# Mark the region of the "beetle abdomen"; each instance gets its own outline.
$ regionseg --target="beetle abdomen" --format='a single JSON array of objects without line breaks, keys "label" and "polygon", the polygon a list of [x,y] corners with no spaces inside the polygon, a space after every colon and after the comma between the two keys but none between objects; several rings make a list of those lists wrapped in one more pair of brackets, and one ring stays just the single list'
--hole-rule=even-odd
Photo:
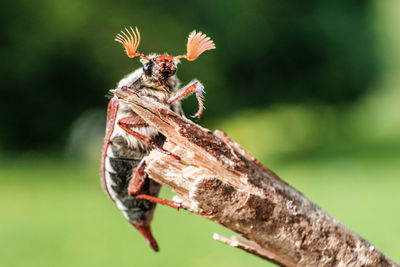
[{"label": "beetle abdomen", "polygon": [[[136,199],[128,194],[128,188],[130,180],[140,162],[146,154],[144,154],[137,150],[121,150],[120,143],[124,141],[124,139],[117,136],[111,140],[111,144],[108,148],[105,161],[105,174],[107,190],[110,195],[124,215],[131,223],[141,223],[148,222],[152,219],[152,215],[155,207],[155,203],[140,199]],[[147,178],[146,179],[138,193],[148,195],[157,196],[161,185]]]}]

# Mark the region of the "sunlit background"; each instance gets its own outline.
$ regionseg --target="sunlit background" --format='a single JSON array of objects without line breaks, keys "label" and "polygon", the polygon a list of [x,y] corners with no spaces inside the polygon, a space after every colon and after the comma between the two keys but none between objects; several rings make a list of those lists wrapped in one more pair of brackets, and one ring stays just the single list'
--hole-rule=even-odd
[{"label": "sunlit background", "polygon": [[[143,37],[138,51],[147,54],[154,52],[178,55],[185,53],[187,35],[194,29],[203,31],[215,41],[217,49],[207,52],[194,62],[182,62],[178,74],[183,84],[197,77],[206,87],[206,109],[199,123],[211,129],[222,129],[276,173],[335,217],[395,260],[400,261],[400,81],[400,2],[393,0],[365,1],[274,1],[270,0],[246,1],[96,1],[60,0],[24,1],[0,1],[1,66],[0,79],[2,101],[0,107],[0,266],[265,266],[265,262],[256,257],[212,240],[213,231],[230,236],[232,233],[215,224],[197,216],[163,207],[157,207],[152,228],[161,248],[159,253],[154,253],[135,229],[128,224],[114,205],[102,191],[99,180],[100,156],[105,125],[106,93],[126,74],[140,66],[138,59],[128,59],[120,45],[113,40],[117,32],[126,26],[138,26]],[[184,107],[188,115],[197,111],[194,97],[185,100]],[[167,199],[174,195],[167,187],[160,194]]]}]

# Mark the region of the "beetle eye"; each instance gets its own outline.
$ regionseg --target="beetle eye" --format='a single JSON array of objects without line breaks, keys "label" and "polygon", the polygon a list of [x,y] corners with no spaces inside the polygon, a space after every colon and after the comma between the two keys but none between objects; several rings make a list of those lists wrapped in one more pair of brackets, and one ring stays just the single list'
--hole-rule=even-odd
[{"label": "beetle eye", "polygon": [[152,68],[153,62],[151,61],[147,62],[143,65],[143,70],[145,74],[149,76],[152,75]]}]

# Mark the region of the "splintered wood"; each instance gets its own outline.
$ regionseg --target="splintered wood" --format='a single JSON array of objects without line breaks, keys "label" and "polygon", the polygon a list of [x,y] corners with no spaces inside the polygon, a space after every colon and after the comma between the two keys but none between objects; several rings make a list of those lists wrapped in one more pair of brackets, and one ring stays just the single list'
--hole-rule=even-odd
[{"label": "splintered wood", "polygon": [[183,202],[193,211],[205,214],[205,218],[212,220],[236,232],[248,240],[229,239],[216,235],[217,240],[245,250],[282,266],[399,266],[367,241],[351,231],[277,176],[259,162],[221,131],[212,132],[170,111],[168,107],[155,102],[148,98],[136,96],[116,89],[116,95],[131,104],[132,109],[151,126],[166,136],[165,149],[181,157],[181,161],[154,149],[148,157],[146,171],[151,178],[175,191]]}]

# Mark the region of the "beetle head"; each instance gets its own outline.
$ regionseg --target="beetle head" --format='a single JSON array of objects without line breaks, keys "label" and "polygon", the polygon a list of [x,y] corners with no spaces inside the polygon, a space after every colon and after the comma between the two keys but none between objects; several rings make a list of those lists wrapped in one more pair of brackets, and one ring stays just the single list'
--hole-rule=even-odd
[{"label": "beetle head", "polygon": [[130,31],[125,27],[126,32],[121,31],[122,34],[117,34],[116,41],[121,43],[124,47],[127,55],[131,58],[136,56],[140,56],[143,67],[144,74],[148,76],[152,76],[159,79],[166,79],[176,74],[177,66],[182,58],[192,61],[198,58],[201,54],[207,50],[214,49],[216,48],[214,42],[208,37],[200,32],[192,31],[189,35],[187,43],[187,51],[186,55],[176,56],[163,55],[152,57],[148,57],[137,52],[140,41],[140,34],[137,28],[134,30],[130,26]]},{"label": "beetle head", "polygon": [[141,61],[143,65],[143,71],[145,75],[155,77],[153,78],[162,79],[166,79],[174,75],[175,75],[177,69],[177,65],[179,61],[174,60],[174,56],[163,55],[161,56],[150,57],[147,59],[141,59]]}]

